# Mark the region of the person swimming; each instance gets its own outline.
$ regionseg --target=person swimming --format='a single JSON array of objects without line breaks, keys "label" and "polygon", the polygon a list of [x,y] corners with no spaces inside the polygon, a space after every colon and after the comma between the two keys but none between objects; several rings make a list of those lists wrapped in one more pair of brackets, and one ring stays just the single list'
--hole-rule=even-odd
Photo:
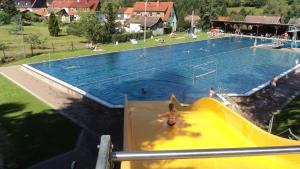
[{"label": "person swimming", "polygon": [[169,107],[169,111],[165,113],[158,115],[158,117],[167,117],[167,125],[171,127],[175,125],[177,120],[178,115],[175,109],[175,105],[172,103],[170,103],[168,107]]},{"label": "person swimming", "polygon": [[147,93],[145,89],[146,88],[141,88],[140,91],[140,93],[142,96],[146,94]]}]

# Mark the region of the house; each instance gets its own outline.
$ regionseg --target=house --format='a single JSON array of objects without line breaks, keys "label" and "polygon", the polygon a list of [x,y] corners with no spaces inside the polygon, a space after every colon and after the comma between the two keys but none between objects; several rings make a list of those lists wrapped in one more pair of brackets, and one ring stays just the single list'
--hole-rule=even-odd
[{"label": "house", "polygon": [[46,1],[48,0],[15,0],[15,4],[17,9],[21,11],[25,11],[26,10],[31,11],[38,8],[47,8],[47,3]]},{"label": "house", "polygon": [[47,20],[49,17],[52,11],[55,15],[62,17],[61,18],[61,22],[64,23],[70,23],[72,19],[72,16],[71,16],[67,13],[65,9],[55,9],[47,8],[49,9],[42,8],[40,9],[34,10],[33,13],[35,13],[35,14],[40,16]]},{"label": "house", "polygon": [[177,23],[178,19],[176,13],[174,2],[162,2],[158,1],[156,2],[136,2],[133,8],[133,13],[135,16],[138,15],[150,17],[161,17],[164,24],[164,27],[168,27],[168,26],[172,28],[172,31],[176,31],[177,27]]},{"label": "house", "polygon": [[49,7],[53,8],[54,9],[65,9],[69,16],[73,15],[75,20],[79,19],[79,14],[82,12],[98,11],[100,8],[100,0],[53,0]]},{"label": "house", "polygon": [[127,7],[123,8],[120,8],[118,11],[118,15],[117,13],[118,19],[122,24],[124,24],[125,21],[130,19],[132,17],[133,13],[133,8]]},{"label": "house", "polygon": [[[163,21],[161,17],[149,16],[150,17],[146,17],[146,29],[149,30],[155,31],[158,34],[163,34]],[[145,16],[140,16],[139,15],[132,17],[129,21],[129,32],[142,32],[144,30],[145,24]]]}]

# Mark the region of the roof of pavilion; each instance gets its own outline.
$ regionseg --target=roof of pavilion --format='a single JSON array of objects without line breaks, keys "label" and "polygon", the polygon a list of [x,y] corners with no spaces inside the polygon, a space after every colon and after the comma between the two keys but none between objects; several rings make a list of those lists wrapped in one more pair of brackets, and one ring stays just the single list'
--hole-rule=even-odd
[{"label": "roof of pavilion", "polygon": [[281,17],[277,16],[253,16],[249,15],[247,16],[246,16],[244,21],[240,21],[224,20],[219,20],[221,19],[215,20],[213,20],[210,22],[221,23],[235,24],[240,25],[246,25],[263,26],[285,26],[290,26],[293,24],[285,24],[281,22]]}]

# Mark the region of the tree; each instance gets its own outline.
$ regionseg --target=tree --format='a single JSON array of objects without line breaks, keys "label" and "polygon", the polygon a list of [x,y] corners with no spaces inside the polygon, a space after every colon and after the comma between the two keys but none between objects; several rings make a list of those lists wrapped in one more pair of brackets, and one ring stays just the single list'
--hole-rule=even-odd
[{"label": "tree", "polygon": [[107,32],[111,33],[109,34],[111,35],[115,33],[116,33],[116,26],[117,28],[116,20],[116,16],[117,14],[113,7],[112,3],[108,3],[107,8],[106,10],[105,8],[106,14],[105,12],[106,20],[106,24]]},{"label": "tree", "polygon": [[112,8],[111,9],[112,11],[110,12],[117,13],[121,5],[121,4],[120,0],[104,0],[102,1],[101,2],[101,12],[105,14],[106,14],[110,11],[108,11],[109,7],[107,6],[111,5]]},{"label": "tree", "polygon": [[256,4],[256,0],[245,0],[244,2],[244,6],[254,7]]},{"label": "tree", "polygon": [[223,3],[219,13],[220,16],[228,16],[227,5],[225,1],[223,1]]},{"label": "tree", "polygon": [[57,18],[54,13],[51,13],[49,17],[48,30],[49,30],[50,36],[55,36],[57,37],[59,33],[60,29],[59,28],[59,24]]},{"label": "tree", "polygon": [[89,41],[93,43],[100,42],[105,43],[110,41],[109,31],[108,33],[107,30],[109,29],[107,29],[105,24],[100,21],[97,17],[95,13],[91,12],[92,13],[86,13],[82,14],[80,18],[81,18],[78,24],[79,25],[81,26],[80,30],[83,30],[84,34],[84,35]]},{"label": "tree", "polygon": [[0,42],[0,50],[2,50],[4,58],[6,55],[5,54],[5,50],[9,47],[5,44],[6,43]]},{"label": "tree", "polygon": [[24,38],[24,42],[30,44],[31,56],[33,56],[33,49],[39,48],[42,47],[42,46],[45,42],[46,40],[45,39],[43,40],[40,39],[40,35],[38,34],[28,34],[30,35],[26,35]]},{"label": "tree", "polygon": [[0,25],[5,24],[9,24],[10,22],[10,18],[5,12],[1,11],[0,11]]},{"label": "tree", "polygon": [[275,0],[277,1],[271,0],[267,0],[266,5],[264,7],[264,14],[268,15],[272,15],[281,16],[284,21],[287,21],[288,19],[288,12],[290,8],[288,5],[286,0]]},{"label": "tree", "polygon": [[10,17],[14,16],[17,12],[17,10],[15,6],[15,1],[13,0],[2,0],[0,4],[0,9],[4,10],[2,11],[4,12]]},{"label": "tree", "polygon": [[291,5],[291,10],[289,10],[288,19],[292,19],[299,18],[300,16],[300,1],[298,0],[293,0],[292,4]]}]

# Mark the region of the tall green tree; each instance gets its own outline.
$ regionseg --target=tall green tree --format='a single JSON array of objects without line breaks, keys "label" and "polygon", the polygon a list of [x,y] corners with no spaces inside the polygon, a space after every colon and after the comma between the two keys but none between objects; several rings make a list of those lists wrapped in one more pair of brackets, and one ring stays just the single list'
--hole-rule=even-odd
[{"label": "tall green tree", "polygon": [[48,30],[49,30],[50,36],[56,36],[56,38],[59,34],[60,29],[59,27],[59,23],[57,18],[54,13],[51,13],[49,17]]},{"label": "tall green tree", "polygon": [[105,10],[106,26],[107,30],[110,34],[111,35],[116,33],[117,24],[116,21],[117,14],[116,11],[115,11],[112,3],[108,3],[107,8]]},{"label": "tall green tree", "polygon": [[284,21],[287,22],[289,18],[288,17],[288,13],[290,9],[290,8],[286,0],[275,0],[277,1],[271,0],[267,0],[266,4],[263,9],[264,9],[264,14],[266,15],[270,15],[281,16]]},{"label": "tall green tree", "polygon": [[2,9],[5,13],[11,17],[14,16],[17,12],[17,10],[15,6],[15,1],[13,0],[2,0],[0,4],[0,9]]},{"label": "tall green tree", "polygon": [[81,18],[78,24],[78,25],[82,26],[81,30],[83,31],[84,35],[91,43],[95,43],[100,42],[105,43],[110,41],[109,33],[105,27],[105,24],[103,23],[97,18],[96,13],[92,12],[90,13],[85,13],[81,15]]},{"label": "tall green tree", "polygon": [[108,12],[108,8],[110,8],[107,6],[111,5],[111,7],[110,7],[113,13],[117,13],[119,9],[122,5],[123,3],[119,0],[105,0],[101,1],[101,12],[105,14],[109,13]]},{"label": "tall green tree", "polygon": [[228,16],[228,14],[227,5],[225,1],[224,0],[220,9],[219,16]]},{"label": "tall green tree", "polygon": [[300,16],[300,1],[298,0],[293,0],[292,4],[291,5],[291,10],[289,10],[288,18],[290,19],[295,18],[299,18]]}]

